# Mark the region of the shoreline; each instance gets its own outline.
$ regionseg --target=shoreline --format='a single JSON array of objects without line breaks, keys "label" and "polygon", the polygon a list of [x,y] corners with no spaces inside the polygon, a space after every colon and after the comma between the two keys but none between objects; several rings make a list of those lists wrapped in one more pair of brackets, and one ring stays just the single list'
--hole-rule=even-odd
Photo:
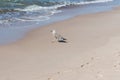
[{"label": "shoreline", "polygon": [[38,21],[34,22],[35,21],[28,22],[30,21],[26,22],[18,22],[20,21],[13,23],[9,23],[1,25],[0,32],[1,41],[0,39],[0,45],[4,45],[5,43],[5,45],[11,43],[9,44],[13,43],[18,40],[24,37],[24,33],[26,35],[27,32],[29,32],[29,30],[37,28],[43,26],[58,22],[70,19],[76,16],[89,14],[101,12],[108,11],[110,10],[117,5],[120,5],[118,4],[114,4],[118,1],[114,1],[112,4],[112,2],[104,3],[99,3],[89,4],[77,6],[67,6],[67,8],[59,9],[58,8],[58,12],[59,10],[63,12],[57,13],[48,17],[50,19],[48,20],[37,22]]},{"label": "shoreline", "polygon": [[[92,14],[83,15],[81,16],[77,16],[71,19],[51,24],[44,27],[41,27],[34,30],[25,35],[27,36],[26,37],[12,44],[0,46],[0,76],[0,80],[12,79],[13,80],[66,80],[74,80],[79,79],[86,80],[90,79],[91,80],[97,80],[101,79],[112,80],[119,80],[120,78],[120,72],[119,68],[120,68],[119,64],[120,58],[119,59],[120,51],[120,26],[119,28],[120,22],[119,24],[120,16],[120,8],[115,9],[110,11]],[[64,43],[52,42],[54,39],[51,33],[49,31],[53,29],[54,29],[63,36],[68,39],[68,43]]]},{"label": "shoreline", "polygon": [[[34,32],[41,31],[42,32],[44,29],[48,29],[49,31],[47,33],[49,33],[51,35],[50,37],[52,37],[51,32],[50,31],[56,28],[57,29],[57,27],[54,26],[54,25],[56,25],[56,24],[61,24],[61,23],[63,24],[63,23],[68,21],[68,22],[78,17],[82,18],[82,19],[85,18],[89,16],[91,18],[92,16],[94,17],[95,14],[97,16],[97,15],[102,15],[103,14],[104,15],[104,14],[108,14],[115,11],[117,11],[118,9],[120,9],[120,7],[116,7],[111,9],[111,10],[103,11],[103,12],[97,12],[97,13],[89,13],[90,14],[78,15],[68,19],[62,20],[61,21],[57,21],[58,22],[50,23],[51,24],[44,25],[40,27],[37,27],[38,28],[32,29],[27,31],[27,33],[24,34],[24,37],[22,37],[19,39],[10,43],[7,43],[7,44],[1,44],[0,46],[2,47],[2,46],[8,46],[9,45],[15,44],[21,42],[23,40],[23,41],[28,38],[29,36],[31,36],[31,34],[33,34]],[[61,28],[64,28],[64,26],[61,27]],[[58,30],[60,27],[58,27]],[[53,27],[51,27],[53,25]],[[90,16],[91,16],[91,17]],[[50,27],[50,28],[49,27]]]}]

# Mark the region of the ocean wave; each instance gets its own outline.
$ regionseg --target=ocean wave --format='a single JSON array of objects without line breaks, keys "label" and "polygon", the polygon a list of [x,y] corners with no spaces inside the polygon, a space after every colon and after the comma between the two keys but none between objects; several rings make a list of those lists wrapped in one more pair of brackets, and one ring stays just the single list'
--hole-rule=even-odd
[{"label": "ocean wave", "polygon": [[80,5],[83,4],[81,5],[88,4],[95,3],[99,3],[110,2],[114,0],[96,0],[94,1],[88,1],[77,3],[72,3],[76,5]]},{"label": "ocean wave", "polygon": [[16,18],[16,20],[25,21],[42,21],[49,20],[50,17],[44,16],[40,16],[38,17],[26,17]]},{"label": "ocean wave", "polygon": [[42,7],[44,6],[35,5],[37,4],[30,5],[22,9],[20,8],[15,9],[15,10],[24,11],[32,11],[45,10],[57,9],[63,7],[73,5],[82,5],[94,3],[97,3],[110,2],[114,0],[92,0],[94,1],[90,0],[92,1],[82,1],[78,2],[72,1],[73,2],[69,1],[66,1],[62,2],[62,5],[60,1],[60,4],[55,4],[57,5]]},{"label": "ocean wave", "polygon": [[[50,16],[54,15],[54,14],[62,12],[60,9],[62,7],[74,5],[82,5],[94,3],[100,3],[114,1],[112,0],[94,0],[86,1],[88,0],[84,1],[76,1],[78,2],[74,1],[69,1],[70,0],[66,1],[60,1],[59,5],[57,1],[57,4],[56,5],[50,6],[43,6],[35,4],[29,5],[25,7],[21,8],[17,8],[19,7],[12,9],[14,8],[10,9],[0,9],[0,21],[1,19],[0,24],[1,24],[10,22],[14,22],[15,20],[20,21],[42,21],[49,20],[50,18]],[[3,20],[3,23],[2,22]]]},{"label": "ocean wave", "polygon": [[51,10],[56,9],[67,5],[63,4],[65,5],[57,5],[48,7],[44,7],[37,5],[33,4],[35,5],[32,5],[28,6],[23,9],[19,8],[14,9],[20,11],[29,11],[29,12],[33,11],[46,10]]}]

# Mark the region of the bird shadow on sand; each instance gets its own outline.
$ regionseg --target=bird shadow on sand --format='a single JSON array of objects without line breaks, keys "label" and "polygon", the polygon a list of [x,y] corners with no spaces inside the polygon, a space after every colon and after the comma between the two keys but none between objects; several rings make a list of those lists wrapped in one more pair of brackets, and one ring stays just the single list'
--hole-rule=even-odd
[{"label": "bird shadow on sand", "polygon": [[60,43],[68,43],[68,42],[63,40],[61,41],[57,41]]},{"label": "bird shadow on sand", "polygon": [[61,43],[68,43],[66,38],[60,37],[62,38],[58,39],[58,42]]}]

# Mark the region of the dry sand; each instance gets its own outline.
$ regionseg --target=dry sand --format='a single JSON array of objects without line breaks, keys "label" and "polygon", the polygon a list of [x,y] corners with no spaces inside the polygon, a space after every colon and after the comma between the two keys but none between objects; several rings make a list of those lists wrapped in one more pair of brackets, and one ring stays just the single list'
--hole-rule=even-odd
[{"label": "dry sand", "polygon": [[[0,80],[120,80],[120,8],[114,10],[106,12],[93,14],[78,16],[74,18],[60,22],[55,23],[32,31],[27,34],[26,37],[14,43],[2,46],[0,46]],[[51,35],[50,30],[54,29],[59,33],[68,39],[68,43],[59,43],[55,40],[53,43],[54,37]]]}]

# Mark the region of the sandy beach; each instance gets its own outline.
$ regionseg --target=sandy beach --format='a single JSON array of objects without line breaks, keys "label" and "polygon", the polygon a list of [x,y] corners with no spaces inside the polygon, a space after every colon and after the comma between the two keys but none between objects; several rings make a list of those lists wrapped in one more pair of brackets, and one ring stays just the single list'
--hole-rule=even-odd
[{"label": "sandy beach", "polygon": [[[0,80],[120,80],[120,8],[118,8],[113,10],[105,12],[98,13],[79,16],[77,16],[71,19],[55,23],[39,28],[36,29],[30,32],[22,39],[16,42],[6,45],[1,45],[0,48]],[[50,30],[52,30],[54,29],[60,34],[66,38],[67,38],[67,43],[60,43],[56,41],[50,32]]]}]

